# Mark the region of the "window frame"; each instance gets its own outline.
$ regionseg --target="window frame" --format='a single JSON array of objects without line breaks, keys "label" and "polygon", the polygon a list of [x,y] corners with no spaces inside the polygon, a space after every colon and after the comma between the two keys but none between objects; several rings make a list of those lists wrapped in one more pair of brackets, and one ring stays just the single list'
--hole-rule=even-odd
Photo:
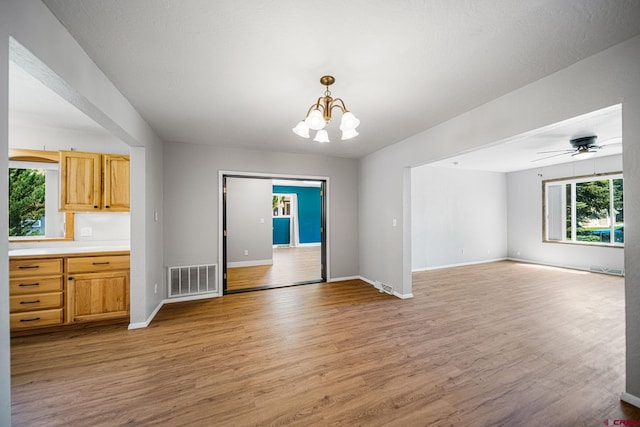
[{"label": "window frame", "polygon": [[[22,161],[48,163],[59,163],[59,153],[51,151],[23,149],[10,148],[9,153],[9,161]],[[51,237],[39,236],[29,238],[25,236],[19,236],[9,237],[9,243],[53,242],[70,241],[74,240],[74,212],[65,212],[65,233],[64,237]]]},{"label": "window frame", "polygon": [[[542,239],[543,243],[565,244],[587,246],[594,246],[614,248],[624,248],[624,242],[615,242],[615,218],[610,226],[610,242],[593,242],[576,240],[577,235],[576,216],[576,192],[575,185],[580,183],[607,180],[609,181],[610,195],[609,205],[610,203],[609,213],[611,216],[614,202],[612,186],[615,179],[622,179],[624,184],[624,177],[622,171],[611,172],[573,177],[557,178],[542,181]],[[563,225],[561,234],[564,238],[561,240],[549,240],[549,205],[547,191],[547,187],[554,184],[564,184],[564,189],[566,193],[566,184],[571,184],[571,207],[572,211],[571,220],[571,240],[566,240],[567,236],[566,217],[564,213],[560,219]],[[562,209],[566,212],[566,195]],[[623,191],[623,201],[624,199],[624,189]]]}]

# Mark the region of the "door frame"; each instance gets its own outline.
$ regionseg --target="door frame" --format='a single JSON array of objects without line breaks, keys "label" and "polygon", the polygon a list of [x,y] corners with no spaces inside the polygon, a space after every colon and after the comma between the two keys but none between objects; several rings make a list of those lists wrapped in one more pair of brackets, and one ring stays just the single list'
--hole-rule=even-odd
[{"label": "door frame", "polygon": [[[322,282],[328,282],[330,277],[330,249],[329,238],[330,232],[329,203],[330,179],[326,176],[298,175],[293,175],[273,173],[259,173],[235,171],[225,171],[219,170],[218,185],[219,226],[218,224],[219,238],[218,255],[220,268],[218,270],[218,281],[221,285],[219,289],[219,295],[227,294],[227,266],[226,205],[226,178],[277,179],[296,181],[316,181],[320,182],[321,194],[321,278]],[[294,285],[299,283],[285,285]]]}]

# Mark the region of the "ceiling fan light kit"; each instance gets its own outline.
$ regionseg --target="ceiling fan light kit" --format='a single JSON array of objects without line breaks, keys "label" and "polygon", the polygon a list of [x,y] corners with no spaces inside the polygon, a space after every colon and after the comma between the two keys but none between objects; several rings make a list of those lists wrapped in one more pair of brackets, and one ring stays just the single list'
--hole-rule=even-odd
[{"label": "ceiling fan light kit", "polygon": [[351,112],[346,107],[344,101],[340,98],[333,98],[329,90],[329,86],[335,82],[335,77],[327,75],[320,78],[320,83],[326,87],[324,94],[315,103],[311,105],[307,112],[306,118],[298,123],[292,130],[296,134],[304,138],[310,138],[309,130],[315,130],[317,131],[314,141],[321,143],[325,143],[330,142],[327,131],[323,128],[332,120],[332,112],[334,108],[339,108],[343,114],[340,125],[340,129],[342,132],[341,140],[347,140],[353,138],[359,134],[356,130],[361,121]]}]

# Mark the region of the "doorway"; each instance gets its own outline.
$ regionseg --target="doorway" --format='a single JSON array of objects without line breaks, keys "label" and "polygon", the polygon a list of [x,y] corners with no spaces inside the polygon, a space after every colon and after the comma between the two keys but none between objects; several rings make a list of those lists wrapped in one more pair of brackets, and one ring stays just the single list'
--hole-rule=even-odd
[{"label": "doorway", "polygon": [[234,174],[222,174],[222,216],[223,294],[322,282],[326,281],[326,179],[297,177],[257,176]]}]

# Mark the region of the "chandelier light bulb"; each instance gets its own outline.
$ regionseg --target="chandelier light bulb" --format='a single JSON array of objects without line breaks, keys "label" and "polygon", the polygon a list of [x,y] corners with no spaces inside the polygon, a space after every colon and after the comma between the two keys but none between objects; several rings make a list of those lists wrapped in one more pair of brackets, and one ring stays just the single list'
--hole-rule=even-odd
[{"label": "chandelier light bulb", "polygon": [[306,124],[310,129],[317,130],[323,129],[326,125],[326,121],[324,120],[322,112],[318,109],[313,109],[308,115],[305,121]]},{"label": "chandelier light bulb", "polygon": [[359,119],[357,119],[353,113],[349,112],[345,112],[342,117],[341,121],[340,128],[343,131],[355,130],[359,125],[360,123]]},{"label": "chandelier light bulb", "polygon": [[326,143],[330,142],[329,140],[327,131],[323,129],[320,130],[319,129],[314,139],[313,140],[320,143]]},{"label": "chandelier light bulb", "polygon": [[309,128],[304,121],[300,121],[292,130],[294,133],[304,138],[308,138],[310,137],[309,132]]},{"label": "chandelier light bulb", "polygon": [[359,133],[354,129],[350,129],[352,130],[344,130],[342,133],[341,141],[342,140],[347,140],[359,135]]}]

